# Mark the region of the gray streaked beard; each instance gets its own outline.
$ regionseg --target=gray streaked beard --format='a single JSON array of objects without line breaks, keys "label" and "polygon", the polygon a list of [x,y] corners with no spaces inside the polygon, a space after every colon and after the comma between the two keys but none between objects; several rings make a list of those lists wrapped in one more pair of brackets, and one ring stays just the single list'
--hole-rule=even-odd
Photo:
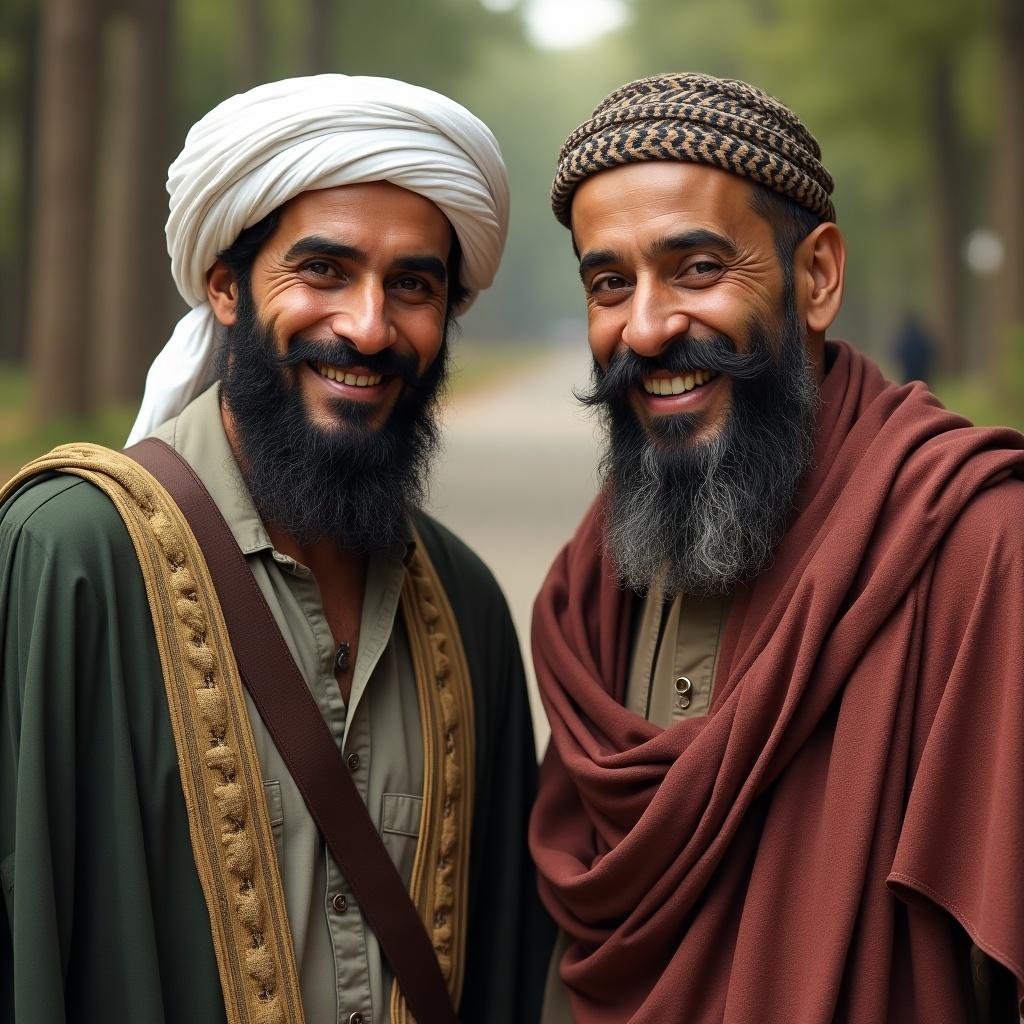
[{"label": "gray streaked beard", "polygon": [[[749,353],[738,353],[728,338],[699,339],[682,338],[654,361],[627,352],[617,358],[642,362],[619,375],[634,381],[656,368],[679,370],[703,368],[730,373],[733,393],[722,430],[709,442],[693,443],[690,439],[700,422],[697,416],[679,415],[654,422],[651,435],[640,425],[623,388],[602,400],[610,437],[600,465],[609,498],[606,507],[606,545],[622,584],[643,592],[660,573],[667,594],[722,595],[766,568],[784,532],[800,476],[812,464],[814,423],[820,395],[794,306],[790,300],[784,317],[778,325],[752,324]],[[595,392],[582,400],[592,405],[603,375],[595,366]]]}]

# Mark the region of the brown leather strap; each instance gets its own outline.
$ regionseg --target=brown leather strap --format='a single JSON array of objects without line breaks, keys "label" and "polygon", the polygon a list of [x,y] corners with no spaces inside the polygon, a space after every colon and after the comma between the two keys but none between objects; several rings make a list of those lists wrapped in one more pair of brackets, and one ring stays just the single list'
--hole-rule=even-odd
[{"label": "brown leather strap", "polygon": [[161,482],[181,509],[204,553],[221,605],[240,673],[261,717],[302,794],[310,812],[378,940],[418,1024],[454,1024],[456,1017],[441,969],[423,923],[373,823],[336,744],[285,644],[283,637],[231,531],[209,493],[189,465],[173,448],[151,437],[124,450]]}]

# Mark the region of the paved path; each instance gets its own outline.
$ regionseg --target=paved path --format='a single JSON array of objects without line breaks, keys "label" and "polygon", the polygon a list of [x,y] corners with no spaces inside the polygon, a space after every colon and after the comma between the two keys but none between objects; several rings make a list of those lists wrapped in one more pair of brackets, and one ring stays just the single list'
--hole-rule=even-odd
[{"label": "paved path", "polygon": [[538,701],[529,661],[529,626],[532,601],[555,555],[573,531],[595,492],[596,420],[581,409],[572,396],[571,388],[588,380],[590,354],[584,345],[556,351],[459,401],[457,396],[447,415],[447,448],[433,476],[430,510],[473,547],[493,571],[508,598],[527,661],[538,750],[546,743],[549,731]]}]

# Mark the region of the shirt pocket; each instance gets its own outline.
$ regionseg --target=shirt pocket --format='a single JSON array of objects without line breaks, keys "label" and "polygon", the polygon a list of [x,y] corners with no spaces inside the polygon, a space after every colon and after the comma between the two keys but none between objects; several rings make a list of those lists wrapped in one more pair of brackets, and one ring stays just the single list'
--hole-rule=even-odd
[{"label": "shirt pocket", "polygon": [[284,826],[283,805],[280,782],[276,780],[265,780],[263,784],[269,819],[274,842],[279,871],[283,872],[284,866]]},{"label": "shirt pocket", "polygon": [[423,801],[421,797],[408,794],[384,793],[382,799],[381,824],[382,840],[403,880],[407,885],[411,876],[420,829],[420,823]]}]

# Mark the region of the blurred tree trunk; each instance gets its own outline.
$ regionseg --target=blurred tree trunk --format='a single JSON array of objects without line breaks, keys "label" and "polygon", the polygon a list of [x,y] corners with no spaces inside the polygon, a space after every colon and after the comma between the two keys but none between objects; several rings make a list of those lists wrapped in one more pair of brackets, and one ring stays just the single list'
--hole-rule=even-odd
[{"label": "blurred tree trunk", "polygon": [[994,369],[998,375],[1005,363],[1011,328],[1024,326],[1024,4],[1019,0],[996,0],[995,36],[998,58],[998,93],[996,99],[1000,116],[996,117],[993,168],[993,187],[992,202],[994,226],[1001,236],[1005,249],[1004,263],[996,280],[996,337]]},{"label": "blurred tree trunk", "polygon": [[33,209],[27,333],[33,392],[33,408],[36,416],[83,415],[90,409],[88,372],[92,349],[89,328],[91,318],[97,105],[98,52],[100,19],[99,0],[47,0],[43,3],[40,34],[38,103],[35,134],[37,159],[36,188]]},{"label": "blurred tree trunk", "polygon": [[170,158],[169,136],[172,21],[172,0],[129,0],[110,27],[111,79],[107,84],[105,148],[100,206],[102,251],[96,331],[97,356],[94,381],[97,395],[106,401],[133,402],[140,398],[149,364],[168,336],[170,321],[166,286],[168,266],[163,229],[167,214],[166,172]]},{"label": "blurred tree trunk", "polygon": [[303,49],[304,74],[316,74],[339,71],[333,49],[336,21],[335,12],[340,0],[307,0],[306,33],[305,45]]},{"label": "blurred tree trunk", "polygon": [[13,204],[8,213],[13,225],[13,245],[5,255],[0,282],[0,306],[3,322],[0,332],[0,361],[19,362],[24,359],[26,350],[26,291],[28,283],[30,212],[34,186],[34,133],[37,87],[37,60],[39,16],[38,10],[33,7],[26,10],[17,27],[18,51],[21,56],[16,84],[8,103],[12,116],[8,129],[13,140],[17,162]]},{"label": "blurred tree trunk", "polygon": [[962,250],[964,239],[964,214],[961,164],[964,146],[954,94],[954,67],[950,55],[941,55],[931,68],[926,94],[927,126],[933,173],[933,215],[936,234],[934,255],[935,265],[935,308],[930,319],[934,322],[939,340],[941,370],[948,374],[959,376],[965,371],[967,362],[966,295]]},{"label": "blurred tree trunk", "polygon": [[239,91],[243,91],[266,81],[269,63],[268,58],[268,29],[267,0],[237,0],[237,28],[235,56]]}]

